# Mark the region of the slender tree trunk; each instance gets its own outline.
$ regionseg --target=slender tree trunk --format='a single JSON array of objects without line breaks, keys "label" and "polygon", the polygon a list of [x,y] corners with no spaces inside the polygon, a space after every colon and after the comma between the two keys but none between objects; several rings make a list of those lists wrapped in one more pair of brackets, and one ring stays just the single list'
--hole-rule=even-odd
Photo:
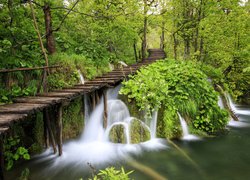
[{"label": "slender tree trunk", "polygon": [[177,59],[177,49],[178,43],[176,37],[176,33],[173,33],[174,47],[174,57],[176,61]]},{"label": "slender tree trunk", "polygon": [[148,12],[147,7],[147,0],[144,0],[144,22],[143,33],[142,48],[142,61],[143,59],[143,62],[146,57],[147,41],[147,29],[148,23],[147,10]]},{"label": "slender tree trunk", "polygon": [[160,49],[163,49],[164,51],[165,45],[165,29],[164,31],[165,24],[163,21],[162,23],[161,32],[162,30],[161,34],[161,38],[160,41],[161,39],[160,44]]},{"label": "slender tree trunk", "polygon": [[200,47],[199,52],[200,50],[199,60],[202,60],[204,55],[203,44],[204,44],[203,37],[201,37],[200,40]]},{"label": "slender tree trunk", "polygon": [[47,4],[45,4],[43,8],[44,14],[45,23],[46,35],[46,41],[47,49],[49,54],[52,54],[56,52],[55,41],[53,35],[52,22],[50,6]]},{"label": "slender tree trunk", "polygon": [[184,54],[184,59],[188,59],[190,56],[190,42],[189,38],[186,38],[184,41],[184,47],[185,45]]},{"label": "slender tree trunk", "polygon": [[197,52],[198,50],[198,45],[199,31],[199,27],[196,27],[196,30],[194,40],[194,51]]},{"label": "slender tree trunk", "polygon": [[136,62],[138,62],[138,59],[136,46],[136,42],[135,40],[133,45],[134,51],[134,53]]}]

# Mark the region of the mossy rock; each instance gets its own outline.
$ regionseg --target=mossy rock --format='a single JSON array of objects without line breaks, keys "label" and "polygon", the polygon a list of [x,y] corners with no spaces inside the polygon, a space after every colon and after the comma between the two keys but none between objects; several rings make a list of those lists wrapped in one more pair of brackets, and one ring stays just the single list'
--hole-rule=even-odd
[{"label": "mossy rock", "polygon": [[131,142],[132,143],[134,144],[147,141],[148,140],[150,140],[150,131],[146,126],[144,123],[137,119],[133,119],[131,122],[130,126]]},{"label": "mossy rock", "polygon": [[109,133],[109,140],[114,143],[121,143],[125,144],[127,142],[126,139],[125,133],[125,129],[123,125],[114,125],[111,129]]}]

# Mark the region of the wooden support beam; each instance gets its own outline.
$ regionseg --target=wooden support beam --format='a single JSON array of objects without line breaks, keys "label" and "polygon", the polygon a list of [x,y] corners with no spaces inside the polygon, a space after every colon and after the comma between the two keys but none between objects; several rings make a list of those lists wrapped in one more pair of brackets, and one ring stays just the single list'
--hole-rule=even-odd
[{"label": "wooden support beam", "polygon": [[0,179],[3,180],[4,180],[4,156],[3,141],[3,137],[4,136],[0,135]]},{"label": "wooden support beam", "polygon": [[44,111],[44,120],[46,123],[48,131],[49,137],[52,147],[54,151],[54,154],[58,153],[57,152],[55,141],[54,135],[52,129],[50,120],[49,111],[47,107]]},{"label": "wooden support beam", "polygon": [[100,99],[99,94],[97,89],[95,92],[95,100],[96,98],[95,102],[96,100],[96,104],[97,106],[100,102]]},{"label": "wooden support beam", "polygon": [[92,98],[92,111],[95,109],[96,105],[95,92],[96,91],[92,92],[91,96]]},{"label": "wooden support beam", "polygon": [[56,118],[57,130],[57,140],[59,155],[60,157],[62,154],[62,104],[61,104],[59,105],[58,105]]},{"label": "wooden support beam", "polygon": [[107,110],[108,112],[107,99],[107,91],[105,88],[103,91],[103,96],[104,110],[103,125],[104,128],[108,127],[107,126],[107,122],[108,114]]}]

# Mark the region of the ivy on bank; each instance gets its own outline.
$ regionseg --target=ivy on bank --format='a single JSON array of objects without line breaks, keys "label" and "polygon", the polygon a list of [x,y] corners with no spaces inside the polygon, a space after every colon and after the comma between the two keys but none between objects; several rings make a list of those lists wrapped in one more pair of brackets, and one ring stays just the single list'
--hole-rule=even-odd
[{"label": "ivy on bank", "polygon": [[146,110],[150,112],[156,109],[163,108],[164,110],[164,115],[163,119],[164,123],[164,130],[163,134],[168,137],[169,135],[169,129],[174,127],[168,127],[170,121],[178,121],[177,112],[179,112],[188,121],[192,123],[194,129],[200,130],[209,133],[215,133],[224,129],[228,120],[228,115],[226,111],[221,109],[218,105],[218,96],[208,79],[208,77],[201,71],[197,65],[191,62],[183,61],[175,61],[167,58],[166,60],[158,61],[140,70],[135,76],[131,76],[129,81],[123,83],[124,85],[120,92],[122,94],[127,95],[129,99],[135,99],[137,106],[142,110]]}]

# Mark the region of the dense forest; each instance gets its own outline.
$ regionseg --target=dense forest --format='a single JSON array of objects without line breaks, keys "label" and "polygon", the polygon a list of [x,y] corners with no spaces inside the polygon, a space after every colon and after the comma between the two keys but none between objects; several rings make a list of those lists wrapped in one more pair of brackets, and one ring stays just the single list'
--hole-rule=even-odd
[{"label": "dense forest", "polygon": [[[246,0],[89,0],[0,0],[0,105],[7,106],[17,97],[24,96],[32,96],[36,94],[72,86],[80,82],[79,74],[83,75],[85,80],[90,80],[116,68],[123,71],[122,65],[130,65],[140,62],[151,61],[147,58],[151,49],[163,50],[167,57],[141,68],[132,76],[126,77],[117,93],[124,102],[121,107],[126,107],[126,112],[130,111],[133,116],[129,122],[133,120],[132,128],[125,133],[125,129],[131,126],[124,120],[116,129],[111,126],[107,128],[108,111],[106,94],[108,88],[101,93],[88,94],[83,97],[78,97],[66,105],[57,109],[50,108],[29,117],[25,123],[19,121],[11,127],[10,139],[0,137],[5,153],[6,169],[10,170],[18,159],[30,159],[30,154],[41,152],[44,148],[44,139],[47,148],[53,142],[53,131],[49,135],[46,119],[51,118],[52,130],[58,127],[51,116],[59,117],[61,132],[56,134],[60,134],[60,141],[77,137],[83,132],[89,115],[93,113],[103,94],[104,110],[99,112],[100,118],[104,123],[99,126],[110,130],[109,138],[114,135],[112,143],[130,143],[126,135],[131,133],[131,144],[141,143],[157,137],[167,139],[170,144],[172,140],[183,138],[183,128],[179,121],[183,118],[192,134],[205,137],[228,133],[227,126],[231,117],[236,121],[242,118],[230,108],[231,97],[237,103],[250,105],[250,2]],[[150,134],[152,118],[156,117],[154,130],[155,135]],[[87,113],[88,102],[91,98],[94,102]],[[219,95],[224,103],[223,109],[218,103]],[[119,112],[119,106],[115,103],[115,111]],[[125,174],[123,167],[120,172],[127,176],[132,172]],[[150,129],[145,123],[150,120]],[[140,121],[145,117],[145,122]]]},{"label": "dense forest", "polygon": [[[147,48],[160,48],[164,49],[168,57],[173,59],[198,62],[207,74],[233,93],[234,97],[239,101],[249,102],[250,62],[249,6],[249,2],[236,0],[192,0],[188,1],[178,0],[111,0],[95,0],[91,1],[71,0],[66,1],[38,0],[34,1],[16,0],[2,0],[0,4],[0,16],[1,22],[0,29],[0,69],[26,68],[59,65],[64,66],[57,69],[50,69],[48,80],[49,89],[59,88],[73,84],[78,81],[77,69],[81,70],[86,79],[90,79],[97,75],[110,70],[109,63],[116,64],[121,61],[131,64],[147,57]],[[31,95],[41,90],[40,86],[43,72],[39,70],[22,72],[1,73],[1,93],[0,102],[8,102],[14,97],[22,95]],[[41,48],[38,38],[38,32],[45,49]]]}]

